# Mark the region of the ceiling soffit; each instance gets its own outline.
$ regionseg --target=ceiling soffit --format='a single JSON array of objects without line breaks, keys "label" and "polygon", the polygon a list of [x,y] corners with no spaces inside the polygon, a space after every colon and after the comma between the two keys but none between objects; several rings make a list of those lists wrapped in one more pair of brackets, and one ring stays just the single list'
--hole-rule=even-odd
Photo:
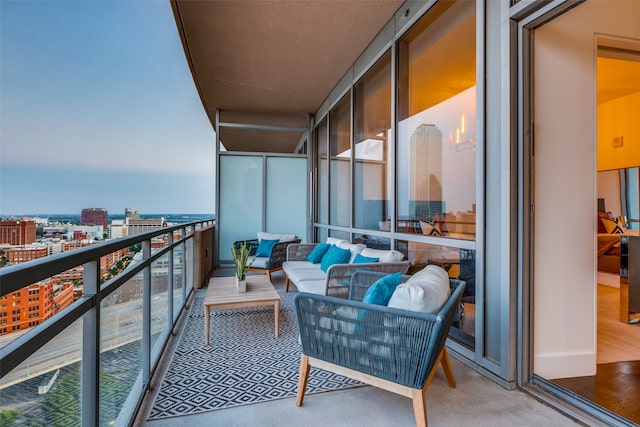
[{"label": "ceiling soffit", "polygon": [[[228,113],[235,122],[256,123],[255,118],[259,116],[264,123],[269,116],[279,126],[305,127],[307,122],[307,114],[315,112],[348,69],[404,2],[397,0],[325,1],[318,0],[298,1],[202,1],[172,0],[172,6],[187,58],[203,105],[210,120],[214,125],[216,108]],[[292,152],[298,141],[293,138],[276,137],[265,132],[259,145],[263,151]],[[230,132],[223,144],[230,150],[236,150],[234,135],[239,132]],[[241,147],[251,146],[246,138],[242,138]],[[221,121],[232,121],[224,116]]]}]

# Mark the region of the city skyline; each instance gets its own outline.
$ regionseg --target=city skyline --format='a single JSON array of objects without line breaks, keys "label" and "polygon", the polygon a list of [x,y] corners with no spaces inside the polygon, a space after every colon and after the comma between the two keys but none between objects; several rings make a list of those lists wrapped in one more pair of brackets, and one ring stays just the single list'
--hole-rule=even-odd
[{"label": "city skyline", "polygon": [[79,213],[85,207],[101,207],[110,212],[123,212],[128,206],[147,213],[213,213],[214,187],[214,132],[204,112],[185,58],[169,2],[160,1],[88,2],[4,1],[0,3],[1,12],[0,105],[0,215],[51,214]]}]

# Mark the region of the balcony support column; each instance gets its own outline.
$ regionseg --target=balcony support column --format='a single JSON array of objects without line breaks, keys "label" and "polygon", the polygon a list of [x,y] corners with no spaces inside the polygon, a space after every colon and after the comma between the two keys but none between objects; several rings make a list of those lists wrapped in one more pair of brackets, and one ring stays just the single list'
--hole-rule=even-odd
[{"label": "balcony support column", "polygon": [[94,306],[83,315],[82,375],[81,380],[81,426],[94,426],[99,425],[99,399],[100,395],[99,384],[100,346],[100,302],[98,298],[100,282],[99,260],[93,260],[83,265],[83,282],[84,296],[92,298]]},{"label": "balcony support column", "polygon": [[[174,315],[173,311],[174,303],[174,252],[173,247],[168,253],[167,276],[167,293],[168,315],[168,325],[174,325]],[[168,235],[168,244],[172,245],[174,241],[173,234]],[[173,334],[173,327],[170,328]]]}]

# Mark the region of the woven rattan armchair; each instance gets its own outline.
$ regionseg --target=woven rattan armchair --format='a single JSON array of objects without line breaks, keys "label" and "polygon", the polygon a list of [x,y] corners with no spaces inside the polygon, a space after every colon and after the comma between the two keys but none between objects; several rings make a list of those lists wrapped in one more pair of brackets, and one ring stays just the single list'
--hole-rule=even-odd
[{"label": "woven rattan armchair", "polygon": [[249,271],[265,273],[271,282],[271,273],[282,269],[282,263],[286,260],[287,248],[289,244],[297,244],[301,242],[301,239],[276,243],[273,247],[269,258],[264,257],[255,257],[256,252],[259,245],[259,239],[250,239],[252,240],[238,241],[234,242],[234,248],[236,248],[244,242],[246,242],[247,246],[251,247],[249,261],[252,262],[251,267],[247,270]]},{"label": "woven rattan armchair", "polygon": [[[455,388],[455,381],[445,345],[446,340],[465,286],[465,281],[450,279],[451,295],[442,308],[435,314],[420,313],[360,302],[367,288],[383,274],[363,271],[352,274],[350,300],[301,292],[294,298],[302,347],[302,351],[296,405],[302,405],[311,366],[327,370],[412,398],[417,426],[427,426],[427,415],[425,393],[438,365],[442,365],[450,386]],[[403,276],[403,282],[411,276]]]}]

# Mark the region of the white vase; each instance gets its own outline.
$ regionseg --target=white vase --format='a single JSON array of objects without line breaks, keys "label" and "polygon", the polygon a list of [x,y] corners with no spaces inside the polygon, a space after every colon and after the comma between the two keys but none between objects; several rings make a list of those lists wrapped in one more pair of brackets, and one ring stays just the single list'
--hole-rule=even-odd
[{"label": "white vase", "polygon": [[236,276],[236,281],[237,289],[239,293],[243,293],[246,292],[246,279],[242,280],[241,280],[237,277]]}]

